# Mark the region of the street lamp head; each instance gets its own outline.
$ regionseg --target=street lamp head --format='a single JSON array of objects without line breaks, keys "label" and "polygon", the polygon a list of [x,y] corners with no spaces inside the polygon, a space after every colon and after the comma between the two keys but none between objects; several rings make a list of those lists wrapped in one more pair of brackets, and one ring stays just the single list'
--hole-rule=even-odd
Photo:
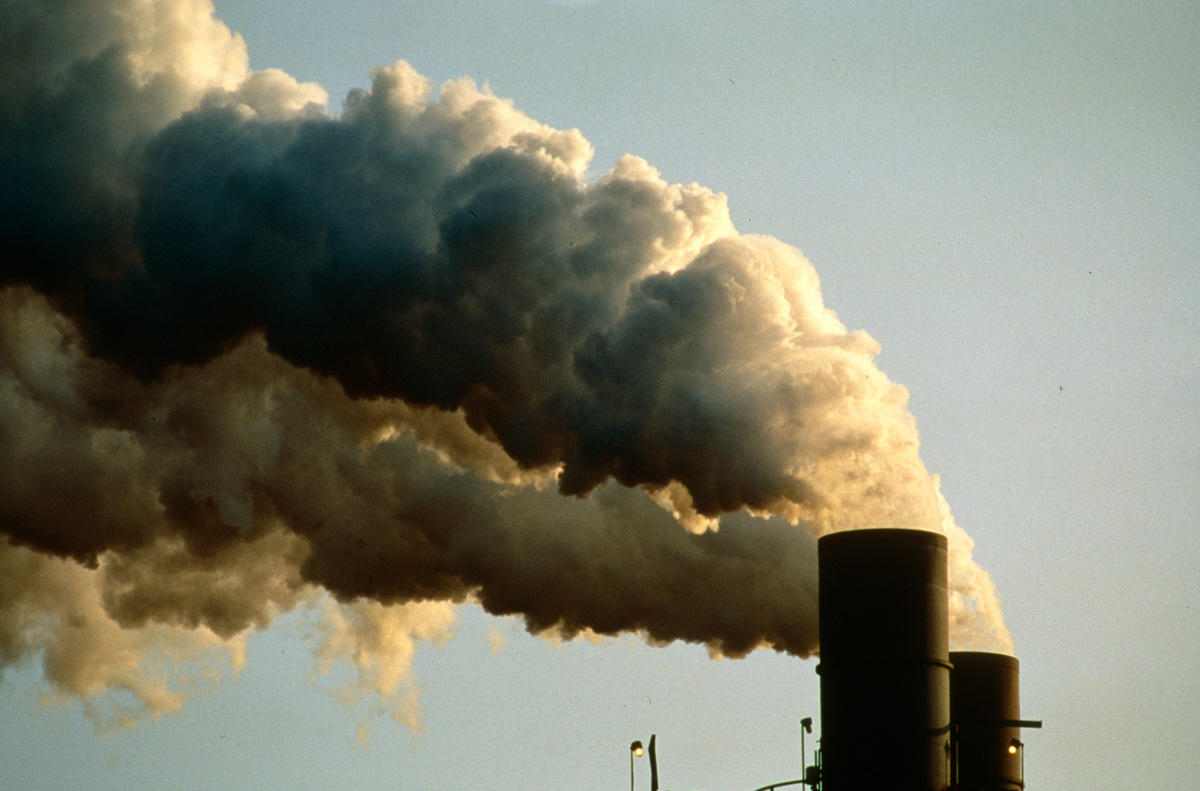
[{"label": "street lamp head", "polygon": [[811,733],[813,721],[811,717],[806,717],[801,720],[801,724],[803,729],[805,733]]},{"label": "street lamp head", "polygon": [[638,740],[631,743],[630,748],[633,755],[639,756],[643,754],[643,746],[642,741]]},{"label": "street lamp head", "polygon": [[1014,738],[1010,740],[1007,750],[1008,749],[1009,754],[1016,754],[1023,745],[1018,739]]}]

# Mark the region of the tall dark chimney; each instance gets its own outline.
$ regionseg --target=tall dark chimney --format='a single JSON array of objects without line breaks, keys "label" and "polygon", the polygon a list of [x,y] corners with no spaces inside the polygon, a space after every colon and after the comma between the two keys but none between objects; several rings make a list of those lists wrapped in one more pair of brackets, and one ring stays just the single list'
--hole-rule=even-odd
[{"label": "tall dark chimney", "polygon": [[819,539],[819,583],[822,791],[944,791],[949,783],[949,733],[950,729],[947,567],[947,540],[938,533],[904,529],[871,529],[830,534]]}]

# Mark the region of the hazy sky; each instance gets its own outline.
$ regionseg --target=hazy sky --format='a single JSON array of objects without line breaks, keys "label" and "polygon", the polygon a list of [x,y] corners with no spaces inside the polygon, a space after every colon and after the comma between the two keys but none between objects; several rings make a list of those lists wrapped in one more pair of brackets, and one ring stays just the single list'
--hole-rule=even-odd
[{"label": "hazy sky", "polygon": [[[241,788],[624,788],[631,741],[656,733],[663,788],[732,791],[798,776],[799,718],[819,715],[815,660],[767,649],[716,661],[695,641],[653,646],[637,634],[564,641],[528,635],[523,620],[435,602],[410,610],[329,609],[320,589],[383,599],[455,599],[477,586],[490,609],[618,633],[632,627],[737,650],[743,637],[804,653],[811,630],[811,539],[786,541],[783,516],[823,529],[844,526],[767,462],[780,462],[863,518],[940,519],[888,380],[906,388],[924,462],[997,589],[1022,673],[1022,712],[1046,726],[1026,734],[1029,788],[1086,789],[1132,777],[1137,785],[1188,789],[1200,780],[1200,552],[1194,539],[1200,448],[1200,9],[1191,3],[972,4],[583,2],[217,2],[214,16],[243,38],[251,70],[281,69],[248,81],[240,49],[198,2],[68,2],[41,28],[32,1],[0,0],[4,17],[23,21],[3,34],[3,282],[0,532],[38,550],[1,555],[0,787],[16,789]],[[603,486],[584,503],[531,485],[557,462],[580,480],[683,481],[701,512],[704,495],[775,509],[780,518],[724,523],[717,536],[689,533],[635,491]],[[479,239],[511,268],[457,274],[455,309],[420,326],[439,343],[468,350],[445,370],[404,344],[415,306],[376,295],[429,287],[394,272],[462,265]],[[846,461],[836,443],[815,452],[788,415],[846,432],[857,465],[896,485],[895,510],[823,478]],[[387,114],[420,106],[418,73],[437,85],[464,76],[519,109],[484,99],[478,116]],[[528,367],[491,364],[527,305],[503,294],[544,294],[557,322],[529,336]],[[807,339],[777,345],[772,320],[714,313],[706,299],[734,281],[764,317],[788,304]],[[342,396],[332,377],[355,393],[465,409],[499,441],[485,443],[466,426]],[[77,596],[95,572],[44,558],[104,553],[105,607],[132,632],[87,629],[102,602]],[[556,379],[554,340],[578,331],[577,376],[613,398],[588,399]],[[678,357],[642,340],[675,330],[653,307],[675,305],[690,328]],[[714,467],[690,466],[693,432],[655,432],[694,421],[714,437]],[[635,426],[649,451],[621,456],[612,442],[643,409],[656,418]],[[780,405],[741,381],[812,387]],[[95,283],[130,266],[154,276],[112,293]],[[779,429],[755,440],[725,431],[742,416]],[[827,314],[794,254],[753,234],[795,246],[815,269]],[[208,357],[261,327],[275,354],[252,341],[214,363]],[[529,218],[576,199],[578,211],[546,224]],[[317,273],[291,293],[278,285],[294,268]],[[399,513],[422,530],[369,531]],[[733,229],[750,236],[687,263]],[[647,298],[624,313],[606,301],[613,292]],[[474,472],[469,485],[417,445]],[[580,330],[580,303],[611,318]],[[322,85],[337,126],[303,102],[321,97]],[[439,106],[479,99],[461,82]],[[581,233],[609,246],[564,253]],[[310,563],[293,562],[300,539],[318,547]],[[464,380],[516,398],[484,400]],[[131,171],[122,152],[151,141]],[[427,525],[444,518],[462,526],[444,535]],[[395,321],[367,319],[383,300]],[[136,726],[105,728],[128,712]]]}]

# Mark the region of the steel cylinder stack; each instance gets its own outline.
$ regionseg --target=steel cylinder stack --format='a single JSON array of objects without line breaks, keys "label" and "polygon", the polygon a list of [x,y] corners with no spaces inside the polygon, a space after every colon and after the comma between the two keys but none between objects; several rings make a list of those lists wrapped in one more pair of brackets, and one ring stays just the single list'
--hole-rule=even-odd
[{"label": "steel cylinder stack", "polygon": [[950,708],[953,730],[952,735],[954,786],[959,791],[1019,791],[1024,787],[1022,765],[1023,744],[1020,740],[1019,667],[1017,658],[1001,654],[981,652],[952,652]]},{"label": "steel cylinder stack", "polygon": [[940,534],[910,529],[873,529],[834,533],[818,540],[819,580],[821,727],[820,791],[1019,791],[1024,787],[1021,749],[1019,712],[1016,659],[1004,655],[979,652],[948,652],[947,540]]}]

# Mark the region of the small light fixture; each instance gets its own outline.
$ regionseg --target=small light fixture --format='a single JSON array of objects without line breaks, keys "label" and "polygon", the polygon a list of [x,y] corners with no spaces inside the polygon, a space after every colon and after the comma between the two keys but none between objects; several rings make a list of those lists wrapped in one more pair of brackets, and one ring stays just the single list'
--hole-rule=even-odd
[{"label": "small light fixture", "polygon": [[643,755],[643,743],[639,740],[634,740],[630,746],[630,791],[635,791],[634,780],[634,767],[635,757]]},{"label": "small light fixture", "polygon": [[1023,746],[1021,742],[1017,739],[1014,738],[1009,741],[1008,747],[1008,753],[1013,755],[1017,754],[1018,750]]}]

